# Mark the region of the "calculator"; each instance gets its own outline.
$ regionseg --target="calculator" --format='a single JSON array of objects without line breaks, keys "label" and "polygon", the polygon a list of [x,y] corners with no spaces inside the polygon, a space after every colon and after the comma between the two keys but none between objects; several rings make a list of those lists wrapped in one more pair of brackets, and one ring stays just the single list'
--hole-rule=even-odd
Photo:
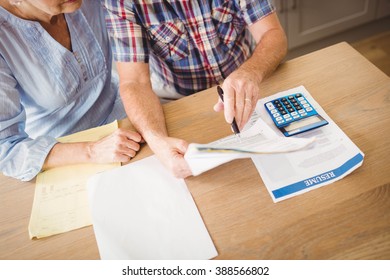
[{"label": "calculator", "polygon": [[328,124],[328,122],[321,116],[318,113],[312,105],[308,101],[302,93],[296,93],[275,99],[264,104],[265,107],[277,128],[287,137],[308,131]]}]

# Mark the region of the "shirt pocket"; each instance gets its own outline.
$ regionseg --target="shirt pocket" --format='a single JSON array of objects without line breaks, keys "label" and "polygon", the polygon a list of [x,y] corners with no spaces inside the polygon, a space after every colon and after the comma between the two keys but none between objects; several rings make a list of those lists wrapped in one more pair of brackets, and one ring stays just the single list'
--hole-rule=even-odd
[{"label": "shirt pocket", "polygon": [[150,37],[151,41],[151,46],[155,54],[159,57],[163,59],[168,62],[172,62],[180,60],[188,56],[189,52],[189,44],[186,30],[184,24],[180,21],[175,21],[173,22],[167,22],[157,25],[152,25],[148,27],[148,33]]},{"label": "shirt pocket", "polygon": [[233,7],[229,0],[227,1],[224,6],[214,8],[212,13],[212,17],[216,28],[217,34],[222,44],[225,45],[225,48],[230,49],[234,44],[238,36],[243,30],[245,27],[237,16],[236,17],[237,11]]}]

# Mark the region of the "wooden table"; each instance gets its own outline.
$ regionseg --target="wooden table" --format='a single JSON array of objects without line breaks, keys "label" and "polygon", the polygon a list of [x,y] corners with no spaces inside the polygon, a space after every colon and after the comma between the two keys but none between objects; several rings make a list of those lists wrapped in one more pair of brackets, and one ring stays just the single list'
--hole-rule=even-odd
[{"label": "wooden table", "polygon": [[[247,159],[237,160],[221,166],[196,177],[185,179],[219,254],[217,259],[390,259],[390,78],[384,74],[346,43],[341,43],[283,63],[277,70],[262,86],[261,96],[267,96],[302,84],[340,127],[365,154],[363,166],[341,180],[332,184],[275,204],[272,200],[251,160]],[[92,226],[39,240],[30,240],[27,231],[34,194],[34,182],[22,182],[0,175],[0,259],[98,259],[99,255]],[[222,113],[215,113],[212,108],[217,99],[216,90],[212,89],[164,105],[170,135],[185,139],[189,142],[206,143],[230,134],[230,128],[224,121]],[[135,159],[150,155],[149,147],[144,147]],[[125,120],[122,125],[129,124]]]}]

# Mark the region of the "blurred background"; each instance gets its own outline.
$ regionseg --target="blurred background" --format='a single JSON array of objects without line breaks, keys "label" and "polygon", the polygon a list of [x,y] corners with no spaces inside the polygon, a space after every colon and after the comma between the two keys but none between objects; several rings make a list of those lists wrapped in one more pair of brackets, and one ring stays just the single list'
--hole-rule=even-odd
[{"label": "blurred background", "polygon": [[288,60],[325,47],[344,41],[350,44],[369,60],[389,76],[390,76],[390,0],[277,0],[273,0],[279,18],[288,38],[289,46],[289,52],[286,58]]}]

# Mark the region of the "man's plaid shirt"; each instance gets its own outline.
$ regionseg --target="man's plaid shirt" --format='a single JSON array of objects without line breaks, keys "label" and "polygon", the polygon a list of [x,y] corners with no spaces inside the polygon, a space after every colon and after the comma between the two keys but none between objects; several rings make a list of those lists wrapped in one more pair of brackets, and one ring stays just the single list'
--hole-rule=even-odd
[{"label": "man's plaid shirt", "polygon": [[125,62],[145,62],[150,64],[150,70],[156,73],[166,84],[174,85],[178,93],[186,95],[211,87],[223,81],[227,76],[241,65],[251,54],[254,48],[254,41],[246,27],[273,12],[275,12],[270,0],[236,0],[232,1],[214,0],[200,0],[196,1],[186,0],[177,1],[165,0],[132,1],[126,0],[103,0],[106,10],[106,21],[111,40],[115,60]]}]

